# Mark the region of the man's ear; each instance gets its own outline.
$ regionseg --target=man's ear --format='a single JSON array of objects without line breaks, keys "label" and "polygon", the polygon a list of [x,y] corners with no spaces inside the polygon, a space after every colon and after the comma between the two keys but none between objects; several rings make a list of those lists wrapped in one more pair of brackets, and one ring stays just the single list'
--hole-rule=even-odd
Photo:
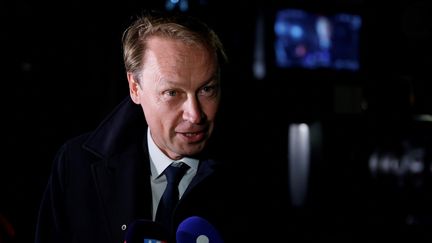
[{"label": "man's ear", "polygon": [[140,95],[139,97],[140,88],[139,81],[135,79],[135,77],[132,72],[128,72],[127,75],[127,76],[129,87],[130,96],[133,102],[137,104],[140,104]]}]

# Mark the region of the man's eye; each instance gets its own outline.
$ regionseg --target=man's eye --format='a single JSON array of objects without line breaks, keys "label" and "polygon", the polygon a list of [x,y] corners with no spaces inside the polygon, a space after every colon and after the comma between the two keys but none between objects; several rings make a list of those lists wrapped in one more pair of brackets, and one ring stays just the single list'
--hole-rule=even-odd
[{"label": "man's eye", "polygon": [[202,88],[200,93],[203,95],[207,96],[211,96],[217,93],[217,86],[215,85],[208,85],[210,86],[206,86]]},{"label": "man's eye", "polygon": [[206,92],[212,92],[210,91],[214,90],[215,87],[213,86],[207,86],[202,89]]},{"label": "man's eye", "polygon": [[168,96],[176,96],[177,95],[177,91],[173,90],[167,90],[169,91],[165,91],[164,94]]}]

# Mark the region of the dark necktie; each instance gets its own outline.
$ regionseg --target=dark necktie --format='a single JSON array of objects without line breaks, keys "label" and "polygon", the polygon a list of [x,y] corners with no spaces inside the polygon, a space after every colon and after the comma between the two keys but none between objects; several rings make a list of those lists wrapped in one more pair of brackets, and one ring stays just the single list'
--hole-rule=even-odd
[{"label": "dark necktie", "polygon": [[167,229],[170,229],[171,225],[171,222],[173,211],[179,199],[178,185],[181,179],[189,167],[189,166],[184,163],[180,163],[178,164],[172,164],[165,169],[164,173],[167,179],[167,185],[165,190],[162,196],[158,206],[156,216],[156,220],[166,226]]}]

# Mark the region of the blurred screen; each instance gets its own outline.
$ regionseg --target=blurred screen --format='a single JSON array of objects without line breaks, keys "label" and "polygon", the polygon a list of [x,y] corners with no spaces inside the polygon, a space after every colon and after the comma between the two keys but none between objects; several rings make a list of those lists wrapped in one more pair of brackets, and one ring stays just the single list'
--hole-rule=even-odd
[{"label": "blurred screen", "polygon": [[301,9],[282,9],[276,12],[274,27],[275,38],[274,42],[275,56],[275,62],[278,68],[304,68],[309,69],[326,68],[331,69],[356,71],[360,68],[359,61],[359,44],[360,30],[362,22],[361,16],[347,13],[337,13],[332,15],[328,15],[309,12]]}]

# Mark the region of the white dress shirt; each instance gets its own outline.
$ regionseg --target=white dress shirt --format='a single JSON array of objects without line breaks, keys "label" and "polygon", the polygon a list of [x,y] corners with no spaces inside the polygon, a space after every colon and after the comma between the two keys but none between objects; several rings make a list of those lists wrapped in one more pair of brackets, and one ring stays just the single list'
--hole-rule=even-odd
[{"label": "white dress shirt", "polygon": [[147,136],[147,141],[150,159],[151,177],[152,200],[153,206],[152,205],[153,213],[153,219],[154,221],[159,202],[165,189],[167,183],[165,175],[163,173],[166,168],[172,163],[178,163],[182,162],[186,164],[190,167],[179,183],[179,198],[181,198],[183,194],[197,172],[199,160],[191,158],[185,157],[179,160],[174,161],[168,157],[157,147],[152,138],[151,134],[150,129],[148,129]]}]

